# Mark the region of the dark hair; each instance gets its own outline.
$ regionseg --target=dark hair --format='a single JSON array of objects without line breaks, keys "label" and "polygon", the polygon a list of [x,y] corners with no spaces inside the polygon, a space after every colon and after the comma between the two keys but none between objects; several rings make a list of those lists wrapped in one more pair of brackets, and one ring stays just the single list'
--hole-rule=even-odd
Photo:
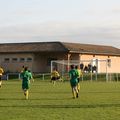
[{"label": "dark hair", "polygon": [[76,67],[73,65],[71,65],[71,69],[74,69]]},{"label": "dark hair", "polygon": [[53,68],[53,70],[57,70],[57,68]]},{"label": "dark hair", "polygon": [[78,69],[78,66],[75,66],[75,69]]},{"label": "dark hair", "polygon": [[28,67],[25,67],[24,70],[27,71],[28,69]]}]

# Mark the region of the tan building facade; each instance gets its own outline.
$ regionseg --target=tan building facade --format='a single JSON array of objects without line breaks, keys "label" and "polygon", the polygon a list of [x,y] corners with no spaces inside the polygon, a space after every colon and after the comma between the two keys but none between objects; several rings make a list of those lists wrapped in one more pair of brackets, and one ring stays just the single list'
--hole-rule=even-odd
[{"label": "tan building facade", "polygon": [[[23,64],[24,66],[28,66],[31,71],[37,73],[46,73],[50,72],[51,68],[51,61],[54,60],[68,60],[66,61],[74,60],[82,61],[86,60],[88,62],[84,62],[85,65],[88,65],[93,60],[92,64],[94,65],[95,64],[95,60],[98,60],[98,72],[106,72],[106,68],[108,72],[115,73],[120,73],[120,49],[114,47],[108,46],[91,45],[87,44],[68,43],[54,42],[40,42],[38,43],[19,43],[1,44],[0,47],[0,64],[4,69],[7,72],[20,72],[22,68]],[[110,65],[108,65],[109,63],[110,61]]]}]

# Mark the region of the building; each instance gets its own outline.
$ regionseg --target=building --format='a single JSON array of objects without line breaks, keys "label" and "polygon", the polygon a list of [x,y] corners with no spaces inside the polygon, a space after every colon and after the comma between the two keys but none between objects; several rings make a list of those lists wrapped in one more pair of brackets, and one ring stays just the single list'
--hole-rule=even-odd
[{"label": "building", "polygon": [[[93,45],[87,44],[70,43],[58,42],[34,42],[32,43],[12,43],[0,44],[0,64],[4,69],[7,72],[20,72],[23,65],[25,66],[29,66],[29,67],[33,72],[38,73],[43,73],[50,72],[51,67],[50,69],[51,60],[69,60],[67,61],[74,60],[92,60],[96,59],[101,60],[108,60],[108,64],[110,62],[112,63],[109,68],[108,66],[109,72],[120,72],[120,49],[110,46]],[[105,67],[104,70],[100,69],[104,72],[105,71]]]}]

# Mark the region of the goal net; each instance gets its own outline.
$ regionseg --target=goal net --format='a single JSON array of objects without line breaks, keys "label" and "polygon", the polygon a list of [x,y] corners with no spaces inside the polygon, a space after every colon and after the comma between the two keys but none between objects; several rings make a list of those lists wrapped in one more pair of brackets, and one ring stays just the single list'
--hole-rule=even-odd
[{"label": "goal net", "polygon": [[97,80],[99,79],[104,80],[102,79],[107,80],[109,79],[109,75],[108,73],[110,72],[111,64],[110,62],[112,62],[107,60],[109,59],[104,60],[94,59],[91,60],[80,60],[82,61],[76,60],[57,60],[51,61],[51,73],[55,67],[56,70],[57,68],[57,70],[60,74],[63,80],[67,80],[68,78],[68,71],[70,70],[70,66],[73,65],[78,66],[81,70],[81,80]]}]

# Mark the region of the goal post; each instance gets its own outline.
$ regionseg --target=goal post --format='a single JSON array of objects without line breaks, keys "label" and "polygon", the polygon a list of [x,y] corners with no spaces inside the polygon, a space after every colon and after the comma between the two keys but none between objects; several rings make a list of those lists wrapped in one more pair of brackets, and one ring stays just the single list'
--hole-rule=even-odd
[{"label": "goal post", "polygon": [[67,60],[53,60],[55,61],[51,61],[51,73],[55,67],[60,74],[63,79],[66,75],[67,75],[69,70],[70,70],[70,65],[74,64],[75,65],[79,65],[79,61],[73,60],[68,62]]},{"label": "goal post", "polygon": [[87,78],[84,76],[89,76],[89,80],[97,80],[98,78],[99,76],[100,78],[100,74],[104,74],[104,78],[107,82],[108,80],[108,67],[110,67],[109,63],[108,65],[108,61],[107,59],[101,60],[97,59],[94,59],[90,60],[68,60],[70,61],[66,60],[55,60],[51,61],[51,73],[55,67],[60,74],[63,79],[66,79],[67,74],[68,76],[68,71],[70,70],[70,66],[72,65],[79,66],[79,67],[81,70],[83,74],[81,77],[81,80],[85,80]]}]

